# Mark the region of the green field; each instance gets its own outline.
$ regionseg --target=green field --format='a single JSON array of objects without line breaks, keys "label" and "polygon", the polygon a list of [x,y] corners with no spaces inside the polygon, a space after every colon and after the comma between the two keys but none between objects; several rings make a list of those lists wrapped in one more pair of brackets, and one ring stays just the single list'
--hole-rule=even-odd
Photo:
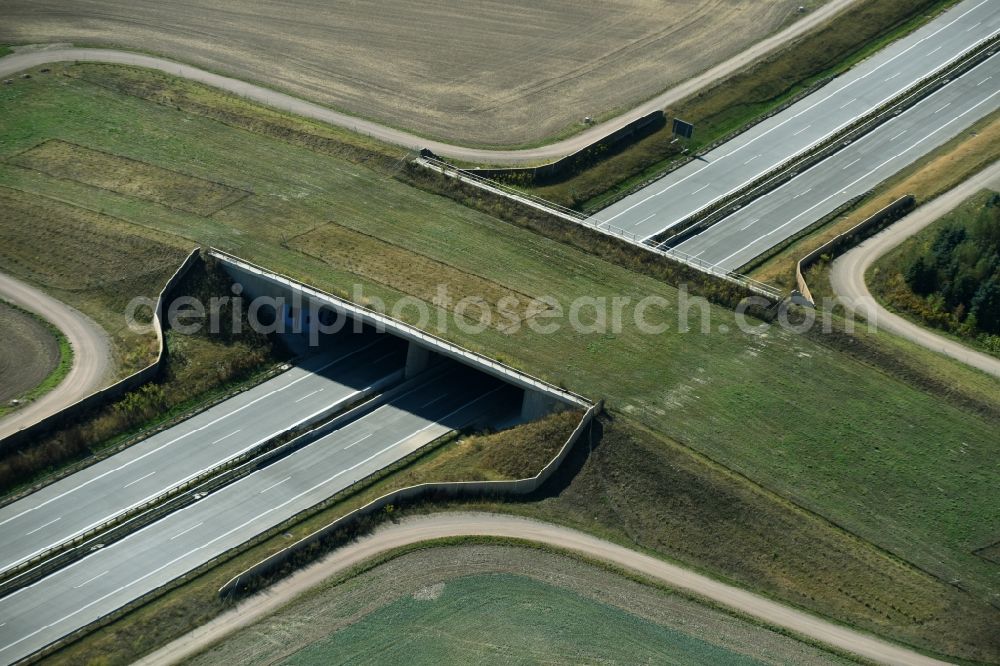
[{"label": "green field", "polygon": [[502,662],[569,664],[593,662],[681,664],[759,664],[764,663],[582,598],[578,595],[522,577],[506,575],[480,575],[450,581],[436,599],[408,597],[396,601],[280,662],[292,666],[384,662],[421,664]]},{"label": "green field", "polygon": [[[680,558],[842,619],[955,655],[984,658],[997,652],[996,640],[981,629],[1000,613],[985,601],[1000,583],[998,566],[973,553],[1000,540],[995,435],[1000,416],[995,385],[956,365],[950,373],[981,392],[978,412],[949,388],[902,378],[895,359],[864,355],[864,343],[798,335],[773,327],[766,332],[742,333],[732,312],[715,306],[705,309],[710,332],[678,332],[676,288],[394,179],[396,153],[371,154],[368,143],[338,144],[344,134],[303,123],[282,133],[267,123],[276,118],[236,99],[137,70],[93,65],[66,65],[0,89],[0,189],[25,212],[73,209],[66,219],[102,217],[174,247],[208,243],[350,297],[354,283],[368,296],[393,303],[405,295],[424,298],[446,275],[453,297],[552,296],[566,311],[577,297],[663,297],[670,305],[651,319],[670,322],[668,333],[645,335],[627,320],[619,332],[580,333],[564,326],[553,335],[488,327],[477,335],[451,327],[445,336],[592,397],[606,397],[614,419],[651,433],[642,444],[662,451],[674,445],[682,458],[696,452],[736,473],[729,481],[767,490],[760,502],[792,502],[898,557],[873,558],[868,566],[887,569],[883,582],[913,565],[933,575],[912,592],[933,617],[887,611],[880,618],[860,609],[891,603],[892,587],[849,592],[863,597],[853,608],[837,578],[804,596],[797,586],[812,570],[772,568],[768,581],[716,561],[708,551],[696,549]],[[126,187],[110,168],[102,177],[23,165],[37,147],[55,138],[63,142],[53,160],[64,159],[70,145],[120,158],[118,164],[141,162],[140,174],[172,174],[169,193],[154,182]],[[219,208],[202,206],[202,197],[237,191],[250,193]],[[360,238],[389,252],[345,254],[343,244]],[[628,516],[650,512],[639,497],[629,495]],[[24,270],[16,258],[0,258],[0,270]],[[669,552],[678,545],[652,540],[654,549]],[[0,240],[21,235],[0,226]],[[268,130],[254,135],[233,125]],[[124,90],[159,100],[157,105]]]},{"label": "green field", "polygon": [[194,664],[225,663],[279,663],[293,665],[368,663],[456,664],[468,663],[775,664],[829,664],[846,662],[829,654],[666,592],[554,553],[501,545],[464,545],[424,549],[405,554],[336,584],[326,584],[271,616],[234,635],[193,660]]}]

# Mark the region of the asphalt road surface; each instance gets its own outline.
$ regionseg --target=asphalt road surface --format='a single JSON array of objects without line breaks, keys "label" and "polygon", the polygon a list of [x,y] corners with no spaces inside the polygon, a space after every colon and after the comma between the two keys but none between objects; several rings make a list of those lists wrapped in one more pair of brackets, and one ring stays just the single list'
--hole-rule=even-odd
[{"label": "asphalt road surface", "polygon": [[76,402],[104,386],[112,366],[110,355],[110,344],[106,332],[91,319],[77,310],[51,297],[40,290],[4,274],[0,274],[0,296],[44,318],[57,328],[65,335],[73,350],[73,364],[71,370],[54,389],[23,407],[0,419],[0,439],[41,420]]},{"label": "asphalt road surface", "polygon": [[598,213],[591,219],[646,240],[668,229],[714,202],[742,188],[776,167],[832,135],[872,109],[877,108],[974,47],[976,43],[1000,31],[1000,0],[966,0],[910,35],[886,47],[819,90],[708,153]]},{"label": "asphalt road surface", "polygon": [[353,398],[358,392],[401,369],[406,355],[402,342],[390,336],[344,335],[335,349],[304,360],[300,365],[143,441],[0,509],[0,570],[4,570],[148,500],[261,443],[316,414]]},{"label": "asphalt road surface", "polygon": [[478,149],[432,141],[404,131],[345,114],[269,89],[165,59],[117,50],[84,48],[55,48],[17,53],[0,59],[0,78],[7,77],[25,69],[56,62],[75,61],[117,63],[146,67],[207,84],[233,93],[256,102],[368,135],[380,140],[416,150],[427,148],[442,156],[487,164],[520,164],[557,159],[577,151],[610,134],[638,118],[670,105],[727,76],[822,24],[861,0],[830,0],[821,7],[801,18],[787,28],[698,76],[664,92],[619,117],[609,120],[567,139],[536,148],[509,150]]},{"label": "asphalt road surface", "polygon": [[782,241],[821,219],[855,197],[864,193],[1000,107],[1000,56],[995,56],[844,149],[775,190],[757,199],[740,210],[677,246],[678,250],[729,271],[735,270]]},{"label": "asphalt road surface", "polygon": [[259,534],[414,451],[447,432],[493,414],[505,420],[519,408],[520,390],[468,368],[458,368],[443,376],[435,375],[397,398],[281,460],[206,497],[36,583],[0,599],[0,662],[9,663],[24,657]]},{"label": "asphalt road surface", "polygon": [[397,524],[383,526],[373,533],[341,548],[319,562],[268,588],[267,594],[259,594],[138,662],[137,666],[161,666],[180,662],[230,633],[259,619],[294,599],[299,594],[331,577],[393,549],[434,539],[465,536],[487,536],[522,539],[574,552],[630,570],[674,588],[685,590],[739,612],[830,646],[859,655],[873,662],[905,666],[938,666],[945,663],[875,637],[843,626],[653,557],[573,529],[518,517],[493,514],[455,512],[409,518]]},{"label": "asphalt road surface", "polygon": [[931,350],[948,356],[1000,378],[1000,359],[977,351],[916,324],[883,308],[872,296],[865,281],[865,273],[875,261],[908,238],[917,233],[983,189],[1000,190],[1000,162],[996,162],[979,174],[921,207],[835,260],[831,267],[830,281],[834,291],[844,304],[859,312],[867,319],[874,319],[878,328],[892,332]]}]

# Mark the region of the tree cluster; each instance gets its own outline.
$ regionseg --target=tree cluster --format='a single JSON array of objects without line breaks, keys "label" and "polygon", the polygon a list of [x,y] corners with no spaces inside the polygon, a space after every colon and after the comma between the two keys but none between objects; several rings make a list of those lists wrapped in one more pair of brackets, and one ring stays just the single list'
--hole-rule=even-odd
[{"label": "tree cluster", "polygon": [[995,194],[987,200],[974,219],[966,224],[953,224],[941,229],[927,249],[911,258],[904,268],[903,275],[908,286],[916,294],[924,297],[935,311],[949,313],[962,328],[969,332],[978,331],[994,334],[1000,333],[1000,194]]}]

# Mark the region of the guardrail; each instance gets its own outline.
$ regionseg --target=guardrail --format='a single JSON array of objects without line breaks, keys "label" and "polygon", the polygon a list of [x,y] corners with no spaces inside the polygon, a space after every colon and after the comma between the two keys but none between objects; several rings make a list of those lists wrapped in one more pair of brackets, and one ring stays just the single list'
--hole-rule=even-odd
[{"label": "guardrail", "polygon": [[355,525],[365,518],[397,504],[444,496],[451,498],[465,497],[469,498],[500,495],[523,496],[537,491],[563,463],[595,416],[603,410],[603,400],[587,409],[577,426],[554,457],[535,476],[516,480],[468,482],[439,482],[419,484],[392,491],[341,517],[250,567],[231,579],[219,589],[218,594],[223,598],[245,591],[248,582],[279,570],[289,559],[351,525]]},{"label": "guardrail", "polygon": [[491,192],[514,200],[560,218],[580,225],[665,258],[690,266],[700,271],[736,284],[757,294],[775,301],[781,300],[785,294],[781,290],[738,273],[722,268],[673,249],[663,249],[645,242],[633,232],[617,226],[605,223],[540,198],[474,175],[437,159],[422,156],[416,159],[417,164]]},{"label": "guardrail", "polygon": [[916,205],[915,195],[909,194],[896,200],[866,219],[811,251],[796,262],[796,280],[799,293],[814,307],[815,301],[804,277],[805,271],[821,257],[828,254],[833,258],[860,242],[911,211]]},{"label": "guardrail", "polygon": [[402,380],[402,369],[353,395],[330,405],[325,409],[302,420],[254,447],[182,481],[150,499],[122,510],[107,520],[30,558],[0,573],[0,596],[4,596],[84,557],[98,547],[106,546],[189,504],[202,494],[212,492],[244,476],[248,473],[289,453],[289,443],[282,444],[282,440],[292,434],[327,419],[332,415],[359,405],[345,414],[335,418],[331,423],[341,423],[346,416],[354,414],[393,393],[369,400],[372,396]]},{"label": "guardrail", "polygon": [[[34,663],[57,651],[99,628],[109,624],[256,545],[287,529],[289,525],[297,523],[325,508],[339,493],[295,515],[277,525],[218,555],[210,560],[130,602],[110,612],[79,629],[48,644],[25,659],[23,663]],[[531,492],[547,480],[563,462],[594,417],[603,410],[603,401],[593,404],[587,401],[587,410],[576,428],[553,459],[535,477],[513,481],[479,482],[459,482],[451,484],[423,484],[410,488],[427,488],[437,485],[446,485],[469,488],[486,485],[492,489],[500,489],[505,484],[513,484],[515,495]],[[331,425],[327,424],[302,435],[286,444],[290,447],[301,447],[319,437]],[[315,533],[281,551],[287,557],[298,551],[289,550],[307,545],[305,541],[319,533]],[[347,515],[359,517],[364,509],[374,507],[379,499]],[[269,561],[273,563],[278,562],[271,556],[250,569]],[[201,491],[192,489],[188,494],[193,498]],[[233,578],[227,585],[240,579],[246,572]],[[363,480],[346,489],[357,488]],[[345,517],[338,519],[338,525],[342,525]],[[393,492],[384,497],[396,497]]]},{"label": "guardrail", "polygon": [[939,90],[952,79],[964,73],[993,56],[998,39],[998,32],[973,45],[887,102],[836,129],[828,136],[817,141],[774,167],[751,182],[743,185],[701,208],[652,239],[660,247],[669,247],[680,243],[721,221],[752,201],[770,192],[829,157]]},{"label": "guardrail", "polygon": [[587,216],[572,209],[554,203],[504,184],[456,167],[448,163],[425,154],[421,154],[415,161],[425,167],[446,175],[455,176],[464,181],[495,193],[521,202],[553,215],[575,222],[586,220]]},{"label": "guardrail", "polygon": [[207,253],[219,260],[269,280],[285,285],[292,290],[325,302],[342,313],[350,315],[373,326],[378,330],[391,330],[402,337],[435,347],[437,351],[490,371],[496,376],[505,378],[516,384],[555,396],[564,401],[582,407],[588,407],[591,403],[582,396],[529,375],[510,366],[467,349],[372,309],[365,307],[303,283],[288,276],[271,271],[224,251],[213,248]]}]

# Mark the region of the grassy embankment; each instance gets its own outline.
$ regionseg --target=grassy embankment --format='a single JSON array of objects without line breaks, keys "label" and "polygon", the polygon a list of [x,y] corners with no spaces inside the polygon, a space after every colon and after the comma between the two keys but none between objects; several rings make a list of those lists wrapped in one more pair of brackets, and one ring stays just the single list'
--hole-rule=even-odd
[{"label": "grassy embankment", "polygon": [[[124,313],[128,302],[134,296],[155,297],[186,255],[183,241],[120,220],[47,198],[32,197],[16,190],[0,188],[0,269],[36,285],[86,313],[111,333],[120,367],[132,373],[156,359],[156,336],[129,330]],[[120,444],[141,429],[153,427],[221,393],[267,367],[277,359],[266,340],[254,335],[231,336],[180,335],[168,330],[167,343],[170,350],[163,380],[135,391],[91,416],[0,457],[0,494],[21,488],[67,465]],[[209,295],[228,294],[229,280],[220,272],[196,268],[180,286],[180,293],[200,296],[206,303]]]},{"label": "grassy embankment", "polygon": [[13,401],[24,404],[40,397],[57,386],[67,374],[72,366],[73,350],[63,333],[39,316],[12,303],[0,299],[0,338],[6,341],[0,352],[0,375],[3,379],[3,385],[0,389],[0,418],[16,408]]},{"label": "grassy embankment", "polygon": [[[224,663],[327,663],[338,660],[432,663],[508,662],[582,663],[609,662],[682,664],[757,663],[825,664],[842,662],[829,654],[683,598],[578,560],[542,550],[488,542],[480,544],[455,544],[388,555],[355,576],[343,576],[319,586],[272,616],[246,628],[192,660],[193,665]],[[275,641],[290,625],[301,629],[289,641]]]},{"label": "grassy embankment", "polygon": [[912,31],[957,0],[871,0],[858,4],[828,24],[815,30],[775,53],[667,109],[668,117],[680,117],[696,125],[696,135],[694,141],[674,143],[669,123],[662,129],[561,183],[530,189],[532,193],[560,204],[588,212],[596,211],[624,192],[671,169],[682,156],[681,150],[688,147],[693,153],[717,141],[808,90],[817,83],[844,71],[890,42]]},{"label": "grassy embankment", "polygon": [[[392,177],[402,155],[331,129],[273,114],[205,89],[134,70],[88,65],[52,68],[54,73],[0,89],[3,135],[0,185],[45,202],[55,198],[183,241],[216,245],[338,293],[350,295],[352,284],[362,284],[368,297],[393,302],[403,295],[425,296],[445,275],[454,275],[453,299],[490,288],[487,294],[551,295],[565,310],[576,297],[663,297],[672,305],[651,312],[650,320],[670,322],[667,334],[646,336],[627,320],[621,331],[598,334],[562,329],[550,335],[489,329],[476,336],[451,328],[445,336],[588,395],[607,397],[620,436],[601,445],[619,453],[602,464],[623,464],[614,506],[646,530],[648,548],[836,618],[947,653],[978,658],[997,649],[984,625],[998,612],[985,602],[999,574],[972,551],[995,541],[999,529],[991,489],[997,480],[990,464],[1000,399],[978,376],[956,365],[948,371],[966,387],[963,393],[935,385],[922,374],[899,376],[897,355],[867,357],[862,341],[841,346],[823,336],[799,336],[773,328],[766,333],[740,333],[734,314],[717,306],[705,309],[710,334],[677,332],[677,289],[590,254],[413,188]],[[56,152],[47,173],[17,165],[47,139],[58,139],[251,193],[209,216],[163,205],[160,195],[130,189],[113,178],[95,186],[91,176],[63,171]],[[622,518],[578,509],[575,520],[593,530],[621,533]],[[677,508],[657,515],[680,521],[696,544],[670,537],[660,522],[644,522],[665,501]],[[578,487],[587,504],[604,504],[607,480],[603,467],[599,483]],[[744,560],[717,546],[720,533],[728,544],[755,544]],[[358,242],[362,234],[371,246],[351,259],[338,249]],[[645,475],[655,502],[627,480],[632,473]],[[779,533],[793,539],[780,551],[766,545]],[[63,146],[66,163],[88,152]],[[254,135],[211,119],[208,114],[260,133]],[[662,481],[685,471],[685,487]],[[189,618],[203,618],[211,597],[200,597],[202,610]],[[823,535],[823,548],[811,549],[815,534]],[[160,100],[156,106],[123,90]],[[966,592],[947,584],[959,577]],[[758,536],[736,539],[725,531]]]},{"label": "grassy embankment", "polygon": [[997,282],[1000,266],[996,238],[1000,238],[996,193],[986,190],[967,200],[960,206],[886,254],[873,265],[866,276],[874,296],[886,306],[921,325],[937,329],[987,353],[1000,355],[1000,286]]}]

